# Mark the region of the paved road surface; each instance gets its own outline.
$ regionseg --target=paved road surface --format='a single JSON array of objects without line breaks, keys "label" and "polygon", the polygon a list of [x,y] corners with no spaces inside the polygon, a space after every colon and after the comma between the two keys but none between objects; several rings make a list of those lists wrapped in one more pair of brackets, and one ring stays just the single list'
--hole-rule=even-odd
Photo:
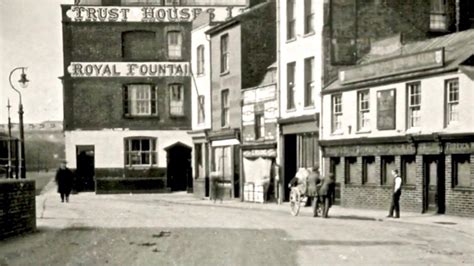
[{"label": "paved road surface", "polygon": [[323,219],[310,217],[309,210],[294,218],[286,211],[233,208],[222,208],[218,202],[216,206],[197,206],[169,203],[164,195],[96,195],[87,192],[72,196],[70,204],[60,203],[53,186],[45,194],[37,197],[38,232],[28,236],[10,239],[0,242],[0,265],[213,265],[388,265],[468,264],[474,262],[474,235],[444,227],[394,222],[361,217],[341,216],[337,218]]}]

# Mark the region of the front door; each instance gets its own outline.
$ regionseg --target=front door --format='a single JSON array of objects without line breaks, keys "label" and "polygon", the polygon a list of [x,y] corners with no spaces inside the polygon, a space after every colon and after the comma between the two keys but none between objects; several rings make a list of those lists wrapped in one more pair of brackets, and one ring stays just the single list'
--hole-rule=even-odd
[{"label": "front door", "polygon": [[445,212],[445,190],[444,157],[436,155],[424,156],[423,161],[423,212],[435,212],[441,214]]},{"label": "front door", "polygon": [[93,145],[86,145],[82,146],[76,146],[76,161],[77,165],[76,174],[76,178],[74,188],[77,191],[95,191],[95,183],[94,179],[95,173],[95,163],[94,165],[95,157],[95,150]]},{"label": "front door", "polygon": [[283,164],[284,170],[284,182],[283,186],[284,192],[284,200],[287,201],[289,200],[289,191],[288,186],[292,178],[296,175],[297,169],[297,135],[293,134],[289,135],[284,135],[284,158]]},{"label": "front door", "polygon": [[192,192],[193,186],[192,174],[191,157],[191,148],[181,143],[178,143],[165,149],[167,152],[167,173],[168,185],[172,191],[185,191]]}]

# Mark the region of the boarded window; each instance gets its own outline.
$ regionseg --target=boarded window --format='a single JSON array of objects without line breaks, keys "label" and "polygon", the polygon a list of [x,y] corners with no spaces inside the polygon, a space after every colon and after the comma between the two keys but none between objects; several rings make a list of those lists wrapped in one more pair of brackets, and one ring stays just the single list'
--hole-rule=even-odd
[{"label": "boarded window", "polygon": [[391,172],[397,168],[395,164],[395,157],[393,156],[382,156],[381,159],[381,185],[389,185],[393,184],[393,177],[391,173]]},{"label": "boarded window", "polygon": [[155,32],[147,31],[130,31],[122,33],[122,53],[124,59],[129,60],[146,60],[155,59],[156,55],[156,43]]},{"label": "boarded window", "polygon": [[346,157],[345,160],[345,183],[348,184],[353,183],[357,176],[357,168],[356,170],[357,164],[357,157]]},{"label": "boarded window", "polygon": [[401,156],[401,175],[403,182],[401,183],[408,185],[415,185],[416,183],[416,156],[410,155],[403,155],[405,156]]},{"label": "boarded window", "polygon": [[363,184],[377,184],[376,167],[375,161],[375,157],[373,156],[367,156],[362,158],[362,168],[363,180]]}]

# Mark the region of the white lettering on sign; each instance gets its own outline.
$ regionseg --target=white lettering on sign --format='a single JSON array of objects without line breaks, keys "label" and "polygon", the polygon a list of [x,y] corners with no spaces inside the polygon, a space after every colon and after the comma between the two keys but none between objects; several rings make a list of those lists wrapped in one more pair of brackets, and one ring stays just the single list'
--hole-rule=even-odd
[{"label": "white lettering on sign", "polygon": [[119,62],[115,63],[103,62],[72,62],[68,68],[68,71],[72,77],[148,77],[169,77],[190,76],[190,68],[188,62]]},{"label": "white lettering on sign", "polygon": [[245,6],[222,6],[208,7],[204,6],[200,7],[188,7],[184,6],[178,7],[160,7],[156,6],[140,7],[130,7],[76,6],[72,6],[66,13],[67,17],[74,22],[191,22],[198,16],[203,13],[209,13],[211,21],[224,21],[237,15],[243,12]]}]

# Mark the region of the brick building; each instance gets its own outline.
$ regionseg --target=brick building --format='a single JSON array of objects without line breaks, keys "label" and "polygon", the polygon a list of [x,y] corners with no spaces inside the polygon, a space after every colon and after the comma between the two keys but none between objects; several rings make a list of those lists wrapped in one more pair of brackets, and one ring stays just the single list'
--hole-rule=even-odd
[{"label": "brick building", "polygon": [[392,169],[400,169],[403,182],[403,190],[401,200],[402,210],[443,213],[474,216],[474,132],[472,110],[474,79],[474,29],[421,41],[404,44],[392,38],[387,41],[397,48],[382,54],[376,49],[364,57],[358,65],[339,71],[339,78],[322,91],[323,107],[321,134],[321,144],[324,158],[325,172],[333,172],[341,185],[342,205],[350,207],[375,208],[389,208],[393,178],[390,174]]},{"label": "brick building", "polygon": [[276,33],[275,4],[272,0],[251,7],[238,16],[210,29],[206,33],[210,36],[211,90],[211,127],[207,135],[210,149],[210,171],[219,177],[225,190],[225,197],[236,198],[240,197],[243,189],[243,183],[241,179],[240,149],[241,105],[241,97],[242,89],[258,85],[264,77],[268,66],[276,60]]},{"label": "brick building", "polygon": [[64,74],[62,78],[64,91],[64,127],[66,142],[66,157],[71,168],[76,170],[77,175],[92,183],[92,178],[96,178],[96,189],[105,192],[118,192],[134,190],[161,191],[166,190],[188,190],[192,188],[191,159],[192,141],[187,132],[191,127],[191,39],[192,21],[202,13],[208,13],[213,19],[224,20],[240,10],[227,5],[240,1],[190,1],[166,1],[114,0],[92,1],[80,1],[80,5],[62,5],[64,60]]}]

